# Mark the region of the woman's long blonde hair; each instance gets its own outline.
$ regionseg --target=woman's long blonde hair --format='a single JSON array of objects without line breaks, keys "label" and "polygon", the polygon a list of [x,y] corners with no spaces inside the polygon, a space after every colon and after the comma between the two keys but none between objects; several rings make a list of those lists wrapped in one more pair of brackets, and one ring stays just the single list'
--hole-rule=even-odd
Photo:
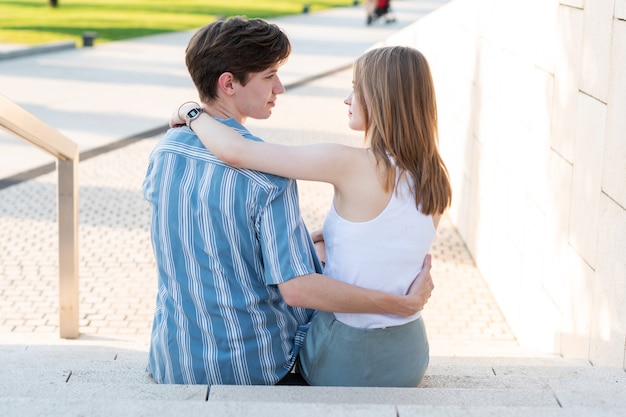
[{"label": "woman's long blonde hair", "polygon": [[383,177],[383,183],[386,190],[394,189],[396,181],[396,171],[393,166],[399,168],[399,176],[409,175],[414,181],[414,194],[417,206],[421,205],[421,211],[426,215],[442,214],[451,204],[451,187],[447,170],[438,150],[437,111],[434,86],[428,62],[420,52],[413,48],[401,46],[394,46],[370,50],[357,60],[354,69],[354,90],[356,98],[361,106],[365,123],[365,135],[373,151]]}]

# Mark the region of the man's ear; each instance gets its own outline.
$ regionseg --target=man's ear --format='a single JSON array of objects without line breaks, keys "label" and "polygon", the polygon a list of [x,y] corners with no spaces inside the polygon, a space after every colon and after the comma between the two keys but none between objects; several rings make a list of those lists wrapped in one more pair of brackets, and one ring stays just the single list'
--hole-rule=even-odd
[{"label": "man's ear", "polygon": [[232,73],[228,72],[223,72],[218,79],[218,89],[224,92],[225,94],[230,95],[234,94],[235,88],[234,90],[234,85],[236,82]]}]

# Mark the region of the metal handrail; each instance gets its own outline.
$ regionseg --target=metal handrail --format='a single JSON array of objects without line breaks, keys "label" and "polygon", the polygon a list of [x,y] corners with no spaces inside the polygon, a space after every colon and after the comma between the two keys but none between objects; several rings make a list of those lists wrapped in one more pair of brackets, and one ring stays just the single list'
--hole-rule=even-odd
[{"label": "metal handrail", "polygon": [[79,291],[78,268],[78,168],[79,156],[78,145],[22,108],[0,94],[0,126],[22,139],[36,146],[57,158],[58,187],[57,185],[58,203],[59,263],[59,320],[60,338],[77,338],[79,334],[78,315]]}]

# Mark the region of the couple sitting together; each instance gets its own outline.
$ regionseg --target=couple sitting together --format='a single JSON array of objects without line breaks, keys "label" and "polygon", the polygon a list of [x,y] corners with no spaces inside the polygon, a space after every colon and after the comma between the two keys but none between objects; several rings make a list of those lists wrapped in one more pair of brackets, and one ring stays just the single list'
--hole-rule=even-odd
[{"label": "couple sitting together", "polygon": [[[429,253],[440,217],[450,203],[451,191],[447,171],[438,151],[436,101],[428,63],[420,52],[410,47],[386,47],[368,51],[355,62],[352,92],[346,98],[349,128],[364,132],[365,148],[322,143],[305,146],[285,146],[264,142],[243,127],[247,118],[265,119],[270,116],[278,95],[285,92],[277,71],[290,55],[290,41],[280,28],[261,19],[236,17],[206,25],[194,34],[186,50],[186,64],[199,94],[199,102],[183,103],[172,116],[171,127],[152,152],[142,190],[152,209],[151,234],[157,264],[158,284],[147,371],[156,382],[178,384],[289,384],[417,387],[429,363],[428,341],[421,313],[433,289]],[[295,179],[329,182],[334,186],[334,197],[322,230],[309,233],[301,217]]]}]

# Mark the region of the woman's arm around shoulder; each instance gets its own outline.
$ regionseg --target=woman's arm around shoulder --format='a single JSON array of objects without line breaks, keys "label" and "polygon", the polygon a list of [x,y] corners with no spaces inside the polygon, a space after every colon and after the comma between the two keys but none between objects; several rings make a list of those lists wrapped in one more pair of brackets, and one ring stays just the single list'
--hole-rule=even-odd
[{"label": "woman's arm around shoulder", "polygon": [[191,127],[208,150],[225,163],[237,168],[251,169],[290,178],[331,183],[337,185],[349,175],[351,170],[356,168],[357,154],[363,154],[364,149],[332,143],[325,143],[297,146],[284,145],[248,140],[231,128],[204,113],[191,122]]}]

